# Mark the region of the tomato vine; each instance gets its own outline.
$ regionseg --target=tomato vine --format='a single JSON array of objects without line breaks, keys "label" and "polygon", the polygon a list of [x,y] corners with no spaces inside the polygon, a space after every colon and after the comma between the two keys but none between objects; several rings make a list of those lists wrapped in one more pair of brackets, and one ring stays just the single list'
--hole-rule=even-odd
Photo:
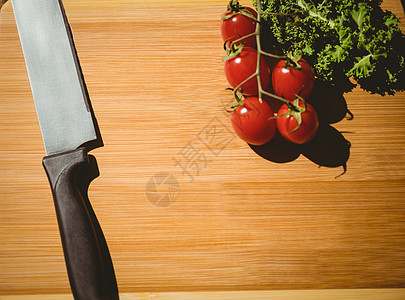
[{"label": "tomato vine", "polygon": [[[257,97],[258,103],[264,103],[264,96],[281,102],[288,109],[282,113],[277,112],[268,117],[268,121],[280,120],[277,124],[284,127],[282,130],[285,131],[284,120],[290,117],[298,124],[289,130],[294,136],[307,131],[307,125],[301,130],[304,120],[309,120],[308,115],[317,113],[305,102],[312,89],[314,78],[311,66],[301,57],[294,57],[290,54],[279,55],[268,52],[263,49],[261,38],[262,28],[262,14],[260,1],[256,1],[256,11],[251,8],[241,6],[237,0],[231,0],[221,22],[221,34],[224,41],[224,48],[227,54],[222,58],[225,62],[225,74],[230,85],[236,103],[230,104],[230,112],[238,118],[242,117],[241,111],[246,112],[246,109],[255,109],[245,103],[249,97]],[[276,66],[277,70],[272,72],[265,57],[281,60]],[[267,91],[271,80],[273,87],[273,92]],[[251,114],[258,122],[262,122],[257,115]],[[312,121],[315,132],[318,127],[317,123]],[[282,72],[289,75],[280,75],[279,68],[283,68]],[[254,126],[246,122],[244,126]],[[275,87],[274,78],[278,78]],[[252,37],[255,37],[255,42],[252,42]],[[242,111],[239,106],[245,107]],[[295,137],[290,140],[295,142]],[[257,128],[256,133],[260,132]],[[305,142],[310,140],[311,136]]]},{"label": "tomato vine", "polygon": [[[261,30],[262,14],[260,2],[257,2],[256,9],[257,13],[257,17],[255,17],[251,14],[243,12],[243,7],[239,4],[238,0],[231,0],[228,5],[228,9],[235,10],[235,13],[240,13],[252,19],[256,22],[256,27],[254,32],[247,35],[242,36],[235,40],[231,41],[225,41],[224,48],[227,52],[229,54],[221,59],[226,60],[238,55],[244,46],[243,41],[250,37],[254,36],[256,37],[257,59],[256,71],[234,88],[233,88],[235,100],[238,102],[230,107],[233,109],[239,104],[243,104],[242,99],[239,94],[242,86],[247,82],[257,76],[258,88],[258,97],[260,102],[263,101],[263,95],[276,99],[286,104],[291,107],[291,103],[284,98],[265,90],[261,83],[260,73],[261,69],[260,62],[262,56],[267,56],[273,58],[284,60],[295,66],[300,67],[296,62],[300,59],[290,56],[292,55],[277,55],[263,50],[261,43]],[[297,95],[298,99],[305,102],[305,99]],[[233,15],[224,16],[223,19],[228,19]],[[238,45],[239,42],[243,42],[242,43]]]}]

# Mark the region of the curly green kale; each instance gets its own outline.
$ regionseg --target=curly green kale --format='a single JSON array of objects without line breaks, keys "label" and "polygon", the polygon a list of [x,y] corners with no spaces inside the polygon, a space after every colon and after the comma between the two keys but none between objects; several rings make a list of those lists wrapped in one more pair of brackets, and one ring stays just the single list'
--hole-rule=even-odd
[{"label": "curly green kale", "polygon": [[[320,79],[330,81],[348,91],[356,85],[349,78],[353,78],[364,90],[383,95],[405,90],[405,37],[398,25],[400,20],[391,12],[381,10],[380,1],[372,0],[261,0],[262,17],[267,30],[279,48],[286,52],[291,51],[298,55],[302,55],[314,68],[316,76]],[[252,1],[256,6],[256,0]]]}]

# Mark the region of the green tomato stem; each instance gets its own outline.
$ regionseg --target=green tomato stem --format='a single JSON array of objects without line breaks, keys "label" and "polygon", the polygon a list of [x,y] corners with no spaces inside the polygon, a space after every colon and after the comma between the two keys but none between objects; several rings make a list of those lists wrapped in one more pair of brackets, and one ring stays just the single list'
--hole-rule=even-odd
[{"label": "green tomato stem", "polygon": [[257,1],[256,10],[257,10],[258,18],[256,25],[255,33],[256,33],[257,55],[257,60],[256,71],[255,73],[257,77],[258,89],[258,97],[260,102],[262,102],[262,100],[263,94],[283,102],[284,103],[289,103],[289,101],[285,99],[274,94],[268,92],[263,89],[262,86],[260,78],[260,69],[261,55],[266,55],[278,58],[282,58],[280,56],[274,55],[266,52],[262,50],[261,45],[260,37],[261,27],[261,13],[262,15],[260,1]]},{"label": "green tomato stem", "polygon": [[[257,1],[256,9],[258,17],[257,16],[255,32],[242,37],[234,41],[230,42],[231,50],[235,44],[242,41],[241,47],[237,47],[240,53],[243,47],[243,41],[245,39],[252,36],[256,36],[257,52],[257,60],[256,71],[237,86],[233,90],[235,99],[237,103],[232,108],[236,107],[238,105],[242,105],[244,103],[240,95],[241,86],[250,80],[255,77],[257,78],[258,90],[258,98],[261,103],[263,95],[267,96],[280,101],[288,105],[291,103],[284,98],[271,93],[264,90],[261,83],[261,78],[260,74],[261,68],[260,64],[262,55],[275,58],[282,59],[287,59],[287,56],[283,55],[283,56],[273,54],[262,50],[261,45],[260,37],[261,29],[261,19],[262,13],[261,8],[260,1]],[[238,1],[230,0],[230,7],[239,7]],[[234,51],[235,53],[228,54],[228,56],[223,58],[223,60],[229,59],[239,54]],[[223,47],[226,49],[226,42]]]},{"label": "green tomato stem", "polygon": [[261,49],[261,54],[269,57],[281,59],[285,59],[288,58],[284,55],[278,55],[271,53],[265,51]]},{"label": "green tomato stem", "polygon": [[243,81],[236,87],[234,88],[234,92],[235,98],[239,103],[240,101],[240,99],[237,94],[240,89],[241,91],[241,86],[253,78],[258,75],[256,70],[256,72],[255,73],[251,75]]},{"label": "green tomato stem", "polygon": [[245,39],[249,38],[249,37],[257,35],[256,30],[255,32],[241,37],[238,39],[231,42],[233,44],[237,43],[238,42],[243,41]]}]

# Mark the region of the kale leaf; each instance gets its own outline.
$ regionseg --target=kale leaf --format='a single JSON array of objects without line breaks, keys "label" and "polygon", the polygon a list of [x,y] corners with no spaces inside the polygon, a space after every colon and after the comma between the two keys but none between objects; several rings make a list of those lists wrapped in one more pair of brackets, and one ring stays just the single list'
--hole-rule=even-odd
[{"label": "kale leaf", "polygon": [[[348,91],[357,84],[366,91],[383,95],[388,94],[394,94],[405,89],[405,37],[398,25],[400,20],[391,12],[382,10],[381,1],[373,0],[261,0],[263,26],[266,26],[268,38],[275,41],[277,47],[286,52],[291,51],[297,55],[302,55],[314,68],[315,74],[320,80],[330,81]],[[252,2],[256,6],[256,0]]]}]

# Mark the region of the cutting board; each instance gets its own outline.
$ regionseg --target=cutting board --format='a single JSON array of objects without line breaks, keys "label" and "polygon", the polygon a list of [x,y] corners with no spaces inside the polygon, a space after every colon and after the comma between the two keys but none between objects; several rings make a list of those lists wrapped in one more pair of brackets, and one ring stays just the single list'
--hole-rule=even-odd
[{"label": "cutting board", "polygon": [[[188,291],[359,288],[396,288],[405,286],[405,92],[385,97],[367,93],[358,88],[335,99],[339,105],[323,118],[329,120],[314,143],[305,147],[294,147],[278,139],[268,147],[253,149],[234,135],[225,107],[232,99],[223,70],[223,46],[219,31],[219,21],[228,1],[157,1],[119,0],[115,1],[65,0],[64,4],[73,32],[82,67],[105,146],[92,151],[99,163],[100,175],[90,186],[89,196],[108,241],[121,292],[166,291]],[[41,163],[44,150],[11,5],[6,3],[0,15],[0,294],[47,294],[70,293],[50,188]],[[399,0],[385,0],[383,6],[397,14],[403,23],[405,17]],[[342,112],[345,104],[355,117],[349,121]],[[332,96],[324,91],[319,100],[330,101]]]}]

